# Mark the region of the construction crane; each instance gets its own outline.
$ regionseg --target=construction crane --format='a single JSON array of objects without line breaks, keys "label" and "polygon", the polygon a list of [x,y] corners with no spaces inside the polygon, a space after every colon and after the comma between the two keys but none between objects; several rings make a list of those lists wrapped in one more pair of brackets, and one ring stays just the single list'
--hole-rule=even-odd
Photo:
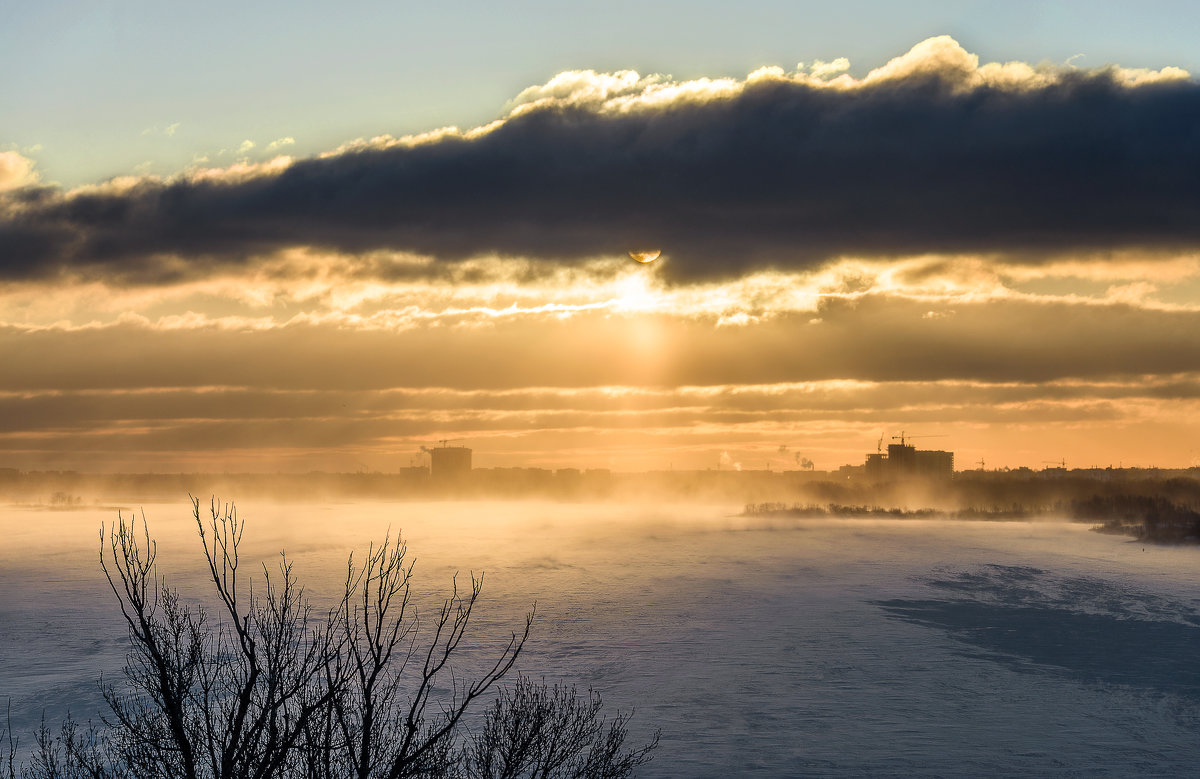
[{"label": "construction crane", "polygon": [[[440,439],[436,442],[439,448],[446,448],[449,443],[464,440],[462,439]],[[426,446],[422,445],[420,447],[420,452],[424,454],[428,454],[432,456],[433,451],[434,450]]]},{"label": "construction crane", "polygon": [[905,445],[906,440],[909,440],[919,438],[942,437],[948,437],[944,434],[916,435],[906,435],[903,430],[899,436],[892,436],[890,440],[899,440],[901,445]]},{"label": "construction crane", "polygon": [[1047,464],[1056,466],[1066,471],[1065,458],[1064,458],[1059,461],[1043,461],[1043,464]]},{"label": "construction crane", "polygon": [[978,462],[979,469],[982,471],[982,470],[986,470],[985,467],[985,462],[983,458],[981,458]]}]

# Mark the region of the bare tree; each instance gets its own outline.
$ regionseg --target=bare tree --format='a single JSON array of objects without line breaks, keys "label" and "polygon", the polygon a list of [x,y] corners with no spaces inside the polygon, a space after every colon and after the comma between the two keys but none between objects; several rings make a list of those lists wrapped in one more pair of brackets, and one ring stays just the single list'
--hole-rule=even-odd
[{"label": "bare tree", "polygon": [[[627,717],[618,714],[605,730],[598,694],[581,702],[573,692],[519,680],[511,692],[502,689],[480,732],[473,736],[462,726],[467,710],[512,670],[531,632],[532,612],[474,676],[465,675],[458,662],[484,579],[473,576],[464,591],[455,580],[452,591],[424,626],[411,591],[413,565],[402,540],[389,538],[370,548],[361,567],[349,558],[343,594],[331,608],[318,612],[297,582],[290,563],[282,556],[275,570],[263,563],[257,582],[243,572],[239,550],[244,528],[233,506],[212,501],[205,517],[195,497],[192,507],[213,591],[209,603],[187,603],[157,570],[157,549],[143,518],[122,516],[101,534],[100,563],[126,623],[129,647],[122,686],[101,683],[109,710],[101,725],[82,728],[68,717],[57,737],[42,723],[33,753],[19,775],[33,779],[146,779],[282,779],[387,778],[473,776],[624,777],[647,760],[658,739],[639,750],[622,751]],[[16,744],[9,729],[7,745],[0,744],[0,774],[15,779]],[[498,756],[535,773],[486,773]]]},{"label": "bare tree", "polygon": [[6,714],[5,727],[0,730],[0,776],[8,777],[8,779],[15,779],[16,773],[16,757],[18,742],[12,730],[11,723],[11,698],[6,700]]},{"label": "bare tree", "polygon": [[[418,642],[420,622],[411,604],[412,563],[406,563],[406,545],[386,538],[380,546],[369,549],[364,566],[357,570],[351,557],[348,566],[344,599],[337,620],[344,657],[351,672],[332,708],[341,747],[338,775],[360,777],[401,777],[437,775],[446,763],[455,732],[469,706],[511,670],[529,636],[533,615],[528,613],[522,633],[513,633],[493,664],[472,681],[457,675],[448,665],[464,639],[484,579],[472,577],[469,592],[461,593],[455,580],[453,592],[433,621],[432,637],[423,648]],[[449,689],[436,716],[430,717],[430,706],[437,681],[449,669]]]},{"label": "bare tree", "polygon": [[158,777],[215,778],[284,776],[302,745],[307,723],[330,702],[343,680],[324,675],[337,650],[336,635],[327,619],[317,621],[286,560],[282,560],[275,575],[264,565],[261,586],[239,581],[238,545],[244,528],[232,506],[211,505],[211,520],[202,521],[197,499],[192,506],[216,598],[216,625],[203,605],[187,605],[157,572],[155,543],[150,540],[143,518],[139,535],[136,521],[119,518],[102,545],[101,564],[127,624],[130,646],[123,689],[110,685],[105,690],[119,754],[142,775]]}]

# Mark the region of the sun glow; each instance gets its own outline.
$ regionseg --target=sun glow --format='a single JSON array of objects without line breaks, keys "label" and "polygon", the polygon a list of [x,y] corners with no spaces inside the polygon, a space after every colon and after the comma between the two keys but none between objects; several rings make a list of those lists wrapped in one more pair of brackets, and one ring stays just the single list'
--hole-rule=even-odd
[{"label": "sun glow", "polygon": [[645,277],[639,274],[635,274],[622,279],[616,286],[616,296],[613,301],[613,309],[622,312],[648,312],[661,308],[663,304],[655,290],[650,287]]}]

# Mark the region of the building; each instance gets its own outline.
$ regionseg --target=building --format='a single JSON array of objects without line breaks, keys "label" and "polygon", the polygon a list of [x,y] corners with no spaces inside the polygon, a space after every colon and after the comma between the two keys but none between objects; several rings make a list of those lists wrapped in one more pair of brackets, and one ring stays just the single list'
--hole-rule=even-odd
[{"label": "building", "polygon": [[431,467],[430,471],[431,481],[436,485],[460,485],[466,482],[472,469],[472,450],[464,446],[450,446],[445,445],[427,450],[431,459]]},{"label": "building", "polygon": [[887,454],[879,453],[868,454],[864,466],[865,476],[871,481],[883,481],[949,479],[953,474],[953,452],[937,450],[918,450],[915,446],[905,443],[902,436],[900,444],[890,444],[887,448]]}]

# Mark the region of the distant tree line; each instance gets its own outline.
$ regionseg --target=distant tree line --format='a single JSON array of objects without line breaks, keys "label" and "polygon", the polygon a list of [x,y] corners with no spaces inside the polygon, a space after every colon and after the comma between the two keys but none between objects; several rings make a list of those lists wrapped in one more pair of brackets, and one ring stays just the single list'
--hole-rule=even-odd
[{"label": "distant tree line", "polygon": [[[213,595],[209,604],[187,603],[156,569],[156,546],[143,521],[123,517],[101,534],[101,565],[121,610],[129,641],[123,684],[103,687],[108,710],[99,724],[83,725],[69,716],[57,731],[43,723],[22,760],[19,741],[10,730],[0,730],[0,777],[34,779],[287,779],[476,777],[483,779],[528,777],[627,778],[649,760],[659,738],[636,747],[626,747],[628,714],[604,715],[599,694],[516,676],[504,685],[530,635],[532,612],[473,677],[459,665],[483,578],[453,592],[432,615],[418,614],[411,591],[412,566],[402,540],[386,538],[361,561],[348,560],[343,594],[333,607],[320,611],[307,597],[285,558],[274,572],[263,566],[261,580],[250,582],[238,550],[245,527],[233,508],[213,502],[205,519],[195,498],[192,505]],[[492,697],[468,729],[465,717],[485,695]]]},{"label": "distant tree line", "polygon": [[743,512],[744,516],[783,516],[803,518],[833,517],[838,518],[920,519],[943,518],[987,520],[1026,519],[1034,513],[1027,508],[1016,505],[1006,509],[996,508],[986,509],[970,508],[950,511],[931,508],[907,509],[896,507],[883,507],[875,505],[845,505],[833,503],[824,505],[810,504],[791,504],[776,502],[746,504]]},{"label": "distant tree line", "polygon": [[[850,506],[891,506],[917,503],[950,511],[973,507],[988,511],[1006,510],[1016,504],[1034,512],[1053,509],[1057,504],[1098,495],[1158,495],[1183,505],[1200,505],[1200,469],[1141,469],[1033,470],[1028,468],[958,471],[951,480],[896,479],[885,481],[802,470],[678,471],[634,473],[516,468],[474,469],[465,495],[503,499],[533,496],[591,500],[612,498],[714,500],[740,502],[783,501]],[[387,500],[418,496],[450,497],[430,481],[427,468],[415,467],[387,473],[177,474],[93,474],[65,471],[29,471],[0,468],[0,499],[62,510],[98,505],[167,500],[203,484],[204,490],[256,496],[267,500],[314,500],[335,496]]]},{"label": "distant tree line", "polygon": [[1142,540],[1158,543],[1200,543],[1200,512],[1191,506],[1178,503],[1159,495],[1126,494],[1098,495],[1055,502],[1048,506],[1027,506],[1015,503],[1006,508],[997,507],[983,508],[971,507],[955,510],[885,508],[880,506],[829,504],[825,505],[770,502],[747,504],[743,512],[744,516],[779,516],[801,518],[859,518],[904,519],[938,518],[995,521],[1027,519],[1038,516],[1054,516],[1097,523],[1095,530],[1130,535]]},{"label": "distant tree line", "polygon": [[1071,502],[1068,510],[1071,517],[1078,520],[1096,522],[1098,530],[1134,536],[1140,540],[1158,543],[1200,543],[1200,513],[1192,507],[1179,504],[1160,496],[1132,495],[1121,494],[1108,496],[1095,495],[1085,500],[1076,500]]}]

